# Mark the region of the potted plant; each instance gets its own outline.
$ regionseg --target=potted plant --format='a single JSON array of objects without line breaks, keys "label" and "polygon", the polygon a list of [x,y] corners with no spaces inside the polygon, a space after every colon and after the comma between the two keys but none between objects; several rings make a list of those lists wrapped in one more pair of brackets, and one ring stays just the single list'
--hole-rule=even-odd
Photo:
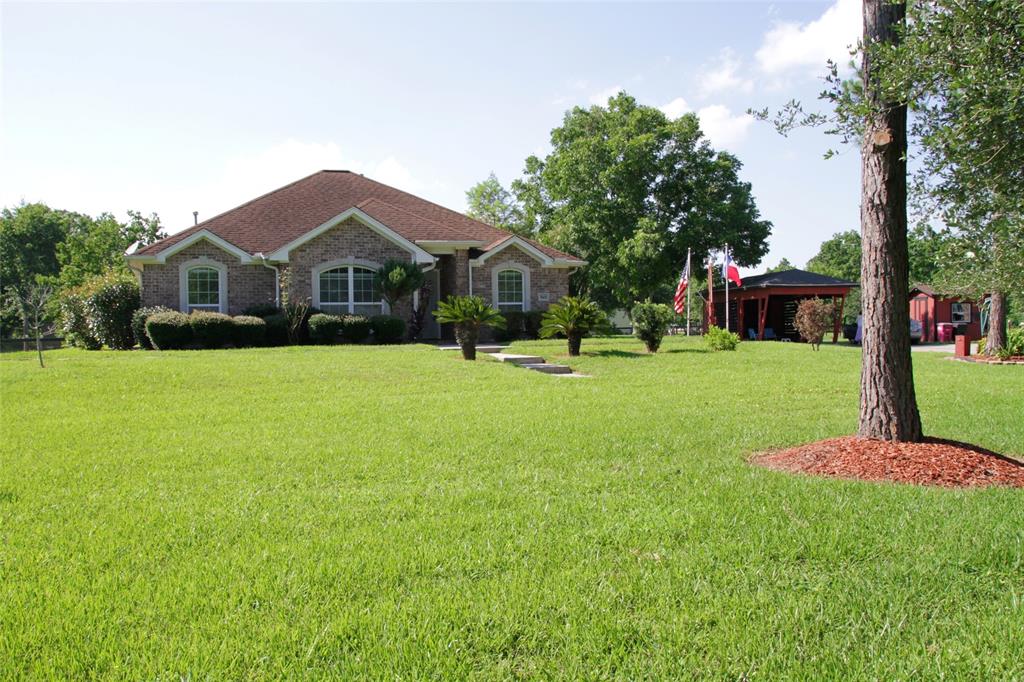
[{"label": "potted plant", "polygon": [[543,317],[540,332],[541,337],[548,338],[561,334],[567,338],[569,356],[574,357],[579,356],[582,338],[589,333],[605,328],[607,324],[606,316],[596,303],[585,297],[566,296],[551,305]]},{"label": "potted plant", "polygon": [[497,310],[490,306],[480,296],[449,296],[443,301],[439,302],[437,310],[433,313],[439,323],[451,323],[455,325],[456,340],[465,360],[476,360],[476,346],[479,336],[480,328],[485,326],[500,329],[505,328],[505,320]]}]

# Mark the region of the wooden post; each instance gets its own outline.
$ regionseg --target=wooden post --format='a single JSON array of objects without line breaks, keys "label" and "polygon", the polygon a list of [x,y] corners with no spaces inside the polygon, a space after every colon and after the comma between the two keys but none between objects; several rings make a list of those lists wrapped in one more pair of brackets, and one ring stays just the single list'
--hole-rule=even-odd
[{"label": "wooden post", "polygon": [[[835,317],[834,322],[833,344],[838,343],[838,338],[841,328],[845,298],[845,294],[839,297],[839,304],[838,313],[834,312]],[[833,306],[835,301],[835,297],[833,297]]]},{"label": "wooden post", "polygon": [[758,298],[759,306],[758,339],[760,340],[764,340],[766,317],[767,310],[769,301],[769,297],[767,295],[762,298]]}]

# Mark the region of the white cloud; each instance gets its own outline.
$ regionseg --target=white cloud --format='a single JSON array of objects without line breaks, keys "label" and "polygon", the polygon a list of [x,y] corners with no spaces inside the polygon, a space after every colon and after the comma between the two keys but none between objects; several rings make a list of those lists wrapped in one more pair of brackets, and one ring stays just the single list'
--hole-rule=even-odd
[{"label": "white cloud", "polygon": [[779,22],[765,34],[762,44],[756,53],[756,59],[761,70],[765,73],[778,76],[795,69],[810,68],[819,72],[830,58],[843,66],[849,58],[849,47],[855,44],[862,33],[861,0],[837,0],[817,19],[803,24],[796,22]]},{"label": "white cloud", "polygon": [[717,104],[701,108],[697,113],[700,120],[701,129],[715,147],[733,149],[745,138],[753,121],[753,117],[747,113],[733,115],[727,106]]},{"label": "white cloud", "polygon": [[740,76],[741,60],[731,48],[724,48],[712,64],[704,67],[706,70],[701,73],[698,79],[698,85],[702,96],[726,91],[748,93],[753,89],[753,80]]},{"label": "white cloud", "polygon": [[623,89],[621,85],[616,85],[593,94],[589,98],[590,104],[598,106],[606,106],[609,99],[619,93]]},{"label": "white cloud", "polygon": [[681,97],[677,97],[668,103],[660,107],[660,110],[670,119],[675,119],[692,110],[688,103]]}]

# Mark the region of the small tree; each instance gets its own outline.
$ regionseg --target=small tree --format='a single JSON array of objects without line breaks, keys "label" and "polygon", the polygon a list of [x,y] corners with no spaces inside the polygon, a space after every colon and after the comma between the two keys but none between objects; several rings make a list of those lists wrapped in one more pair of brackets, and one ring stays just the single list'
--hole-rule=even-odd
[{"label": "small tree", "polygon": [[376,284],[389,307],[393,312],[399,300],[411,294],[422,286],[424,281],[424,274],[422,268],[417,264],[390,258],[375,274]]},{"label": "small tree", "polygon": [[35,338],[40,368],[45,367],[43,357],[41,340],[45,324],[47,305],[52,294],[52,286],[36,283],[23,288],[19,289],[18,302],[23,318],[28,324],[29,330]]},{"label": "small tree", "polygon": [[805,299],[799,303],[794,320],[794,325],[802,338],[811,344],[813,350],[817,351],[826,332],[833,327],[835,312],[834,305],[819,298],[813,298]]},{"label": "small tree", "polygon": [[488,305],[480,296],[450,296],[444,301],[439,302],[438,309],[433,313],[439,323],[451,323],[455,325],[456,339],[465,360],[476,360],[476,347],[481,327],[505,328],[505,320],[498,310]]},{"label": "small tree", "polygon": [[548,338],[561,334],[568,339],[568,354],[572,357],[579,356],[582,338],[593,331],[607,327],[607,319],[604,313],[596,303],[585,297],[565,296],[556,303],[552,304],[542,318],[540,337]]},{"label": "small tree", "polygon": [[408,340],[411,341],[418,339],[426,325],[426,315],[428,311],[431,293],[430,285],[424,283],[418,290],[419,294],[417,304],[413,309],[408,328]]},{"label": "small tree", "polygon": [[647,301],[635,304],[631,312],[631,319],[636,337],[643,341],[648,352],[653,353],[657,352],[673,318],[673,310],[666,305],[653,303],[648,299]]}]

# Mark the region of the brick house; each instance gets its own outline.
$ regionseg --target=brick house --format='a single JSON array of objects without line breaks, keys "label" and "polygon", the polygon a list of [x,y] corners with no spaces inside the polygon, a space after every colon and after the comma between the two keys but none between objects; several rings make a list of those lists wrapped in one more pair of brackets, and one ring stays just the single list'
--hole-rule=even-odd
[{"label": "brick house", "polygon": [[[476,294],[503,311],[543,309],[569,292],[569,274],[585,262],[571,255],[489,225],[352,172],[324,170],[301,179],[127,255],[127,260],[140,279],[143,306],[160,305],[184,311],[209,310],[235,315],[256,304],[280,304],[282,282],[286,282],[291,300],[308,300],[323,312],[371,315],[389,313],[408,319],[414,302],[406,298],[397,310],[388,310],[373,282],[373,273],[389,258],[408,260],[423,266],[431,293],[430,310],[448,294]],[[438,338],[442,333],[430,315],[425,337]]]}]

